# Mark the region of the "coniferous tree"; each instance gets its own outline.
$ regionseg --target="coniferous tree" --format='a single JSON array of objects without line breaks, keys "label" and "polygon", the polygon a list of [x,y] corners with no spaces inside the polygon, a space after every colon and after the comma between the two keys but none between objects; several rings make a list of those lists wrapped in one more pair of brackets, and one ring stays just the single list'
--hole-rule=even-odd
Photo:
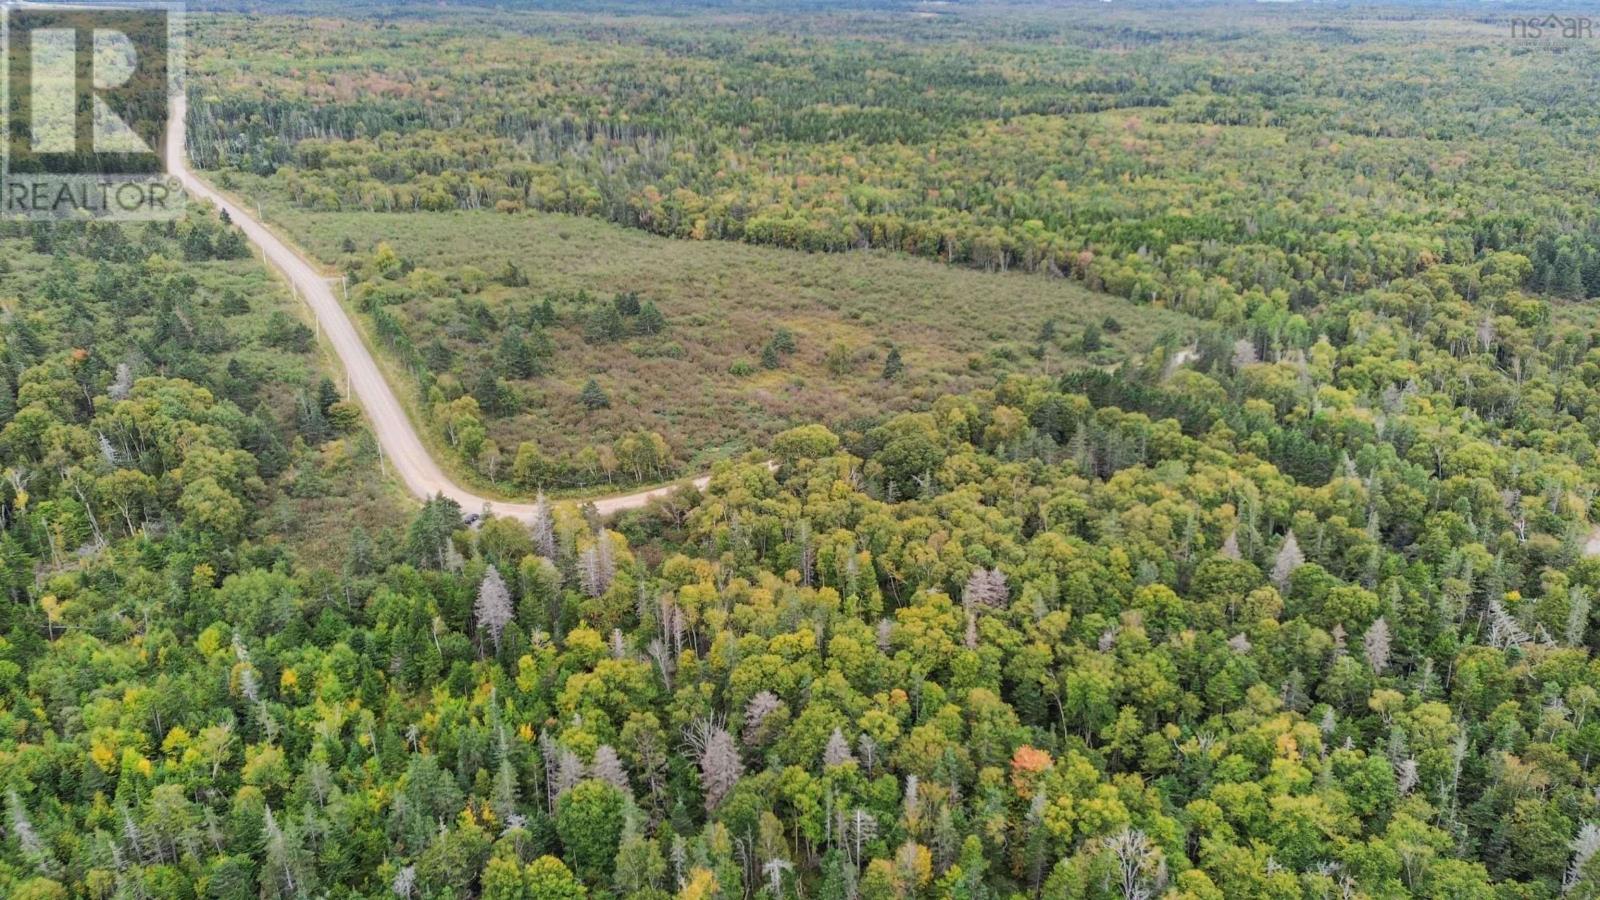
[{"label": "coniferous tree", "polygon": [[617,293],[613,300],[613,305],[618,313],[622,316],[635,316],[640,314],[641,306],[638,294],[632,291]]},{"label": "coniferous tree", "polygon": [[705,806],[708,812],[716,809],[731,792],[743,774],[743,763],[732,737],[718,720],[704,717],[692,724],[688,730],[686,738],[700,770]]},{"label": "coniferous tree", "polygon": [[505,334],[500,346],[498,356],[499,362],[507,377],[518,379],[525,379],[539,374],[539,364],[533,348],[525,338],[520,328],[513,327]]},{"label": "coniferous tree", "polygon": [[554,560],[556,553],[554,530],[554,521],[550,505],[542,491],[536,499],[533,513],[529,520],[529,529],[535,551],[545,558]]},{"label": "coniferous tree", "polygon": [[473,382],[472,396],[477,402],[480,409],[492,416],[507,416],[517,412],[517,396],[510,386],[497,377],[492,367],[482,366]]},{"label": "coniferous tree", "polygon": [[446,567],[451,534],[461,526],[461,507],[453,500],[439,494],[425,503],[422,509],[413,519],[408,531],[406,555],[411,562],[421,568],[442,569]]},{"label": "coniferous tree", "polygon": [[666,327],[666,321],[659,309],[652,301],[646,300],[639,309],[637,324],[640,334],[653,335],[661,333]]},{"label": "coniferous tree", "polygon": [[336,386],[330,378],[324,376],[319,382],[317,388],[317,404],[322,413],[326,415],[331,407],[342,400],[341,396]]},{"label": "coniferous tree", "polygon": [[904,368],[900,352],[898,347],[891,347],[886,357],[881,377],[885,380],[893,379],[903,372]]},{"label": "coniferous tree", "polygon": [[585,320],[584,338],[591,343],[600,343],[618,340],[626,334],[625,325],[622,317],[615,305],[605,304],[594,308]]},{"label": "coniferous tree", "polygon": [[480,628],[488,632],[498,653],[503,631],[514,615],[509,591],[497,567],[490,563],[480,584],[474,610],[474,614]]},{"label": "coniferous tree", "polygon": [[591,378],[584,386],[580,395],[580,400],[585,407],[592,411],[610,406],[610,400],[608,396],[595,379]]},{"label": "coniferous tree", "polygon": [[1275,558],[1270,580],[1281,590],[1285,590],[1294,571],[1305,563],[1305,559],[1293,530],[1290,530],[1286,535]]}]

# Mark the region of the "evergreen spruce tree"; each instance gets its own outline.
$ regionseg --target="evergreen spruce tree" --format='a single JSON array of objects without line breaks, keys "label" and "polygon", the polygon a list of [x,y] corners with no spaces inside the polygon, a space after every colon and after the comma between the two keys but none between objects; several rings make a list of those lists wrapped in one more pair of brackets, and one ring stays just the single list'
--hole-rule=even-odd
[{"label": "evergreen spruce tree", "polygon": [[584,406],[591,411],[611,406],[609,397],[595,379],[591,378],[585,385],[581,392],[580,399]]},{"label": "evergreen spruce tree", "polygon": [[626,331],[621,315],[614,305],[603,305],[595,308],[589,315],[585,323],[584,336],[587,341],[594,343],[613,341],[622,337]]},{"label": "evergreen spruce tree", "polygon": [[883,380],[891,380],[901,374],[904,368],[900,352],[898,347],[891,347],[885,361],[882,373]]},{"label": "evergreen spruce tree", "polygon": [[640,309],[638,319],[638,329],[640,333],[650,335],[658,334],[666,328],[666,322],[664,316],[652,301],[645,301]]},{"label": "evergreen spruce tree", "polygon": [[317,405],[325,416],[332,405],[339,402],[343,399],[337,387],[331,379],[325,376],[320,381],[317,388]]},{"label": "evergreen spruce tree", "polygon": [[641,304],[637,292],[619,292],[614,298],[613,305],[619,314],[623,316],[632,316],[639,315],[641,311]]},{"label": "evergreen spruce tree", "polygon": [[500,366],[509,378],[524,379],[539,375],[539,364],[533,348],[525,338],[521,328],[512,327],[506,334],[501,343],[498,354]]}]

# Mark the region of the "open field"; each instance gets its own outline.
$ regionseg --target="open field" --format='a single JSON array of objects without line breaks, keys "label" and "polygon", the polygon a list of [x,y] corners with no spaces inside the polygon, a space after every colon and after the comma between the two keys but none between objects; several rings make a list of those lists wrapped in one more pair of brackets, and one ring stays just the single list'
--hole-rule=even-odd
[{"label": "open field", "polygon": [[[1197,324],[1188,316],[1092,292],[1070,281],[1026,274],[981,273],[884,253],[811,254],[730,243],[669,240],[606,223],[558,214],[465,212],[414,214],[308,212],[264,197],[263,214],[320,259],[346,267],[358,264],[385,242],[407,263],[441,276],[445,290],[384,308],[401,320],[414,347],[439,339],[448,347],[451,364],[438,381],[447,397],[469,388],[478,366],[492,363],[505,323],[519,320],[547,295],[566,299],[582,289],[604,304],[616,292],[635,291],[658,306],[668,322],[663,333],[602,343],[585,341],[582,308],[561,300],[561,319],[548,330],[554,351],[543,375],[511,382],[522,412],[488,420],[489,435],[508,457],[521,441],[535,441],[546,453],[569,455],[640,430],[662,434],[681,467],[757,447],[778,430],[818,419],[840,427],[927,405],[940,395],[993,386],[1005,373],[1053,373],[1090,363],[1107,364],[1147,350],[1163,335],[1186,336]],[[780,328],[797,335],[797,349],[770,371],[759,362],[763,347]],[[587,410],[579,395],[591,377],[609,394],[610,408]],[[526,273],[528,284],[511,287],[477,276],[501,270],[508,262]],[[899,348],[906,369],[891,381],[881,377],[889,348]],[[1082,331],[1098,328],[1106,346],[1093,354],[1079,350]],[[849,348],[850,365],[830,369],[825,358],[837,344]],[[1053,319],[1057,334],[1037,357],[1041,328]],[[499,328],[479,325],[481,304]]]}]

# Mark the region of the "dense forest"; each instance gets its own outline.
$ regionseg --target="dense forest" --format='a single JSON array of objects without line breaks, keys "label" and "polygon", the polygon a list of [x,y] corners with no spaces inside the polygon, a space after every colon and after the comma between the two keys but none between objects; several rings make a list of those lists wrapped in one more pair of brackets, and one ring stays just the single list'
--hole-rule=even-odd
[{"label": "dense forest", "polygon": [[[5,839],[0,886],[10,897],[1042,897],[1545,896],[1591,894],[1600,876],[1593,646],[1600,561],[1583,555],[1595,493],[1600,357],[1589,327],[1564,324],[1488,267],[1428,275],[1347,301],[1317,320],[1317,342],[1268,362],[1253,341],[1206,343],[1181,367],[1158,351],[1112,375],[1086,368],[1052,381],[1016,377],[844,437],[816,425],[781,433],[770,447],[780,466],[728,465],[709,485],[607,525],[571,505],[466,529],[452,502],[430,502],[402,530],[351,533],[336,568],[258,543],[272,493],[292,489],[283,448],[240,405],[172,372],[126,380],[84,330],[118,312],[77,277],[102,240],[121,247],[104,266],[135,297],[159,280],[159,251],[182,252],[157,230],[134,242],[69,228],[11,240],[53,267],[6,326],[8,359],[20,372],[6,426],[4,717]],[[320,420],[304,408],[293,444],[310,454]],[[139,342],[159,353],[160,314]],[[322,421],[349,421],[334,399]]]},{"label": "dense forest", "polygon": [[1442,262],[1465,263],[1507,249],[1533,260],[1524,286],[1566,298],[1600,296],[1600,252],[1589,151],[1600,121],[1573,99],[1595,87],[1593,41],[1514,41],[1509,16],[1430,9],[1266,9],[1219,4],[1175,16],[1170,8],[1076,11],[975,7],[719,17],[530,15],[481,24],[462,18],[326,23],[253,17],[212,22],[204,32],[206,89],[192,112],[191,133],[202,164],[268,174],[301,206],[326,210],[537,209],[591,215],[674,237],[740,240],[823,252],[875,246],[987,269],[1017,268],[1071,276],[1118,295],[1235,322],[1269,298],[1304,307]]},{"label": "dense forest", "polygon": [[[739,377],[873,385],[870,406],[781,430],[761,418],[748,451],[718,463],[710,481],[607,521],[581,500],[543,499],[527,522],[490,515],[469,525],[451,500],[406,505],[295,300],[256,263],[234,224],[199,208],[171,225],[0,222],[0,897],[28,900],[447,898],[451,900],[1050,900],[1416,897],[1503,900],[1600,895],[1600,344],[1590,303],[1588,107],[1540,100],[1587,86],[1589,49],[1490,40],[1501,21],[1432,13],[1201,11],[1177,20],[1117,9],[1092,29],[1045,10],[882,6],[867,14],[762,8],[666,17],[411,10],[401,18],[200,17],[194,130],[218,181],[251,188],[348,275],[351,307],[417,390],[419,423],[478,467],[517,384],[559,379],[586,415],[627,412],[620,380],[573,369],[575,349],[729,340],[696,320],[712,316],[652,267],[615,281],[537,271],[529,260],[594,253],[593,228],[515,256],[478,230],[479,265],[419,263],[427,235],[483,225],[572,210],[672,235],[839,249],[878,241],[870,223],[898,221],[894,249],[995,269],[1039,268],[1040,300],[1003,274],[924,266],[889,283],[908,291],[935,271],[993,311],[986,329],[904,297],[920,328],[871,345],[832,319],[753,330]],[[866,306],[870,272],[911,272],[880,253],[839,256],[738,247],[796,284]],[[584,484],[580,449],[551,453],[496,448],[500,479],[532,494]],[[619,480],[651,481],[678,468],[660,436],[640,429],[608,446]],[[949,333],[973,362],[945,372]],[[1052,265],[1119,300],[1049,277]],[[370,234],[387,215],[403,249]]]}]

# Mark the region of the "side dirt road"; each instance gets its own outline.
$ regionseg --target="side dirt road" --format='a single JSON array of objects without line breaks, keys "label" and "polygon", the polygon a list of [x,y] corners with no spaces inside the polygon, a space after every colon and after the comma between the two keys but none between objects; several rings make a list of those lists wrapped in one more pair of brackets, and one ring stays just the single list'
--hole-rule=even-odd
[{"label": "side dirt road", "polygon": [[[201,198],[226,211],[232,221],[263,254],[266,260],[283,274],[309,306],[348,373],[350,389],[367,414],[383,454],[410,492],[422,499],[441,494],[458,502],[467,514],[490,508],[496,514],[527,518],[535,509],[532,503],[499,502],[477,495],[453,482],[430,455],[401,404],[324,275],[308,262],[307,258],[265,226],[258,218],[211,187],[190,169],[185,150],[186,97],[174,97],[167,137],[168,169],[192,198]],[[601,516],[641,507],[652,500],[669,494],[680,485],[672,484],[627,494],[592,499]],[[707,475],[689,482],[701,489],[710,481]]]}]

